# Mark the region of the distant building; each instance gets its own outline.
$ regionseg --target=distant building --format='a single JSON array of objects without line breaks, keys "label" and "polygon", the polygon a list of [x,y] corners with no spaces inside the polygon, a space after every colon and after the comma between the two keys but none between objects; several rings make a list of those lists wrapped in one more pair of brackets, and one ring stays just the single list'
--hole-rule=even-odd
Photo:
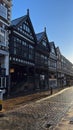
[{"label": "distant building", "polygon": [[8,87],[7,82],[7,78],[9,75],[9,50],[8,46],[9,42],[8,43],[9,38],[9,34],[8,27],[10,26],[11,18],[11,0],[0,0],[0,88],[6,88],[6,84]]},{"label": "distant building", "polygon": [[57,86],[60,87],[70,86],[73,85],[73,64],[66,58],[61,54],[59,47],[56,48],[57,56]]},{"label": "distant building", "polygon": [[59,47],[56,48],[57,58],[57,86],[60,87],[62,86],[62,74],[61,71],[62,73],[61,68],[61,53]]},{"label": "distant building", "polygon": [[63,83],[62,82],[63,86],[69,86],[73,85],[73,64],[66,58],[62,55],[61,56],[61,72]]}]

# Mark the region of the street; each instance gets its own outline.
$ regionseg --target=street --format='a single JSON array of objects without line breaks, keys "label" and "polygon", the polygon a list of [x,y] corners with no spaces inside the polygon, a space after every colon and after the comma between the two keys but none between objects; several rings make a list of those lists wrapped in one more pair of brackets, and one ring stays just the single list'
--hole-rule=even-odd
[{"label": "street", "polygon": [[71,88],[67,88],[56,94],[51,96],[49,96],[45,98],[35,101],[31,103],[25,104],[27,105],[23,104],[22,103],[21,107],[17,108],[13,110],[8,111],[10,112],[5,112],[4,116],[0,118],[0,130],[53,130],[56,126],[61,120],[68,111],[71,106],[72,108],[73,102],[73,87],[69,87]]}]

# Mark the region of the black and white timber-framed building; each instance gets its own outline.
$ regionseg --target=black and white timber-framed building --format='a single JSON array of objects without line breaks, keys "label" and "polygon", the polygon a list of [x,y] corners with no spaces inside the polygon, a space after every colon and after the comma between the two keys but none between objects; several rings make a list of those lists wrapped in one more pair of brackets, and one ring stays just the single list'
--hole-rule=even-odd
[{"label": "black and white timber-framed building", "polygon": [[[18,92],[25,91],[23,92],[30,91],[28,92],[40,90],[46,90],[50,88],[51,87],[57,87],[66,86],[71,84],[72,86],[73,82],[73,64],[66,59],[60,52],[60,49],[55,47],[55,43],[53,42],[49,42],[48,37],[46,32],[46,28],[43,29],[45,30],[37,34],[35,33],[29,14],[29,10],[27,10],[27,14],[26,15],[16,19],[11,22],[11,26],[9,28],[10,33],[9,38],[9,61],[10,79],[10,90],[11,92],[14,91]],[[69,71],[68,69],[69,67]]]},{"label": "black and white timber-framed building", "polygon": [[48,61],[49,69],[49,86],[52,87],[57,87],[57,56],[55,44],[54,42],[50,42],[50,53]]},{"label": "black and white timber-framed building", "polygon": [[35,73],[37,77],[35,78],[36,80],[36,84],[39,89],[40,87],[40,91],[42,89],[48,89],[49,87],[49,75],[48,60],[50,52],[50,46],[48,38],[46,32],[46,28],[44,28],[44,31],[40,33],[36,34],[37,40],[36,48],[35,55],[35,68],[36,72],[35,70],[36,73]]}]

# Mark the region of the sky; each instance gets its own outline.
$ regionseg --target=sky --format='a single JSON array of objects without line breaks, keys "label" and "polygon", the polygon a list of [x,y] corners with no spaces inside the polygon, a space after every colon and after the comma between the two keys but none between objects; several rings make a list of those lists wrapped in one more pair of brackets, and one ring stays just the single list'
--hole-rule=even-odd
[{"label": "sky", "polygon": [[29,9],[30,18],[33,26],[34,28],[35,33],[38,33],[43,31],[44,29],[45,26],[49,42],[54,41],[56,47],[58,46],[60,50],[62,55],[66,57],[67,59],[73,63],[73,0],[12,0],[12,20],[19,17],[23,16],[27,14],[27,9]]}]

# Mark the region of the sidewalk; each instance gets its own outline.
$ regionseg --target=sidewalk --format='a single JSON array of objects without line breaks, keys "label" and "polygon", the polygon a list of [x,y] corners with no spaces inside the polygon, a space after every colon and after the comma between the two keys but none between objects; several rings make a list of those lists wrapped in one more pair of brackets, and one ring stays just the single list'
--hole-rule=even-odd
[{"label": "sidewalk", "polygon": [[[58,90],[60,89],[56,89],[52,91],[52,94],[49,93],[49,91],[45,92],[43,92],[20,97],[6,100],[4,102],[4,106],[3,104],[5,111],[4,115],[1,119],[0,117],[0,130],[6,130],[4,129],[11,130],[45,130],[73,130],[72,120],[71,119],[73,116],[73,87],[71,88],[67,88],[61,91]],[[69,98],[70,95],[70,100]],[[38,96],[38,101],[37,99]],[[41,99],[40,97],[41,95]],[[62,118],[63,116],[64,118]],[[64,116],[65,114],[65,117]]]},{"label": "sidewalk", "polygon": [[73,130],[73,104],[72,106],[69,110],[64,117],[63,119],[62,117],[62,119],[59,124],[58,124],[54,130]]},{"label": "sidewalk", "polygon": [[57,88],[52,90],[52,95],[50,90],[44,91],[39,92],[41,91],[39,91],[35,93],[29,94],[25,94],[27,95],[23,94],[19,95],[7,98],[8,99],[4,99],[3,104],[3,109],[4,107],[5,111],[8,111],[12,109],[22,105],[23,103],[28,104],[30,102],[36,101],[40,99],[45,98],[48,96],[51,97],[49,96],[53,96],[53,95],[63,89],[60,88]]}]

